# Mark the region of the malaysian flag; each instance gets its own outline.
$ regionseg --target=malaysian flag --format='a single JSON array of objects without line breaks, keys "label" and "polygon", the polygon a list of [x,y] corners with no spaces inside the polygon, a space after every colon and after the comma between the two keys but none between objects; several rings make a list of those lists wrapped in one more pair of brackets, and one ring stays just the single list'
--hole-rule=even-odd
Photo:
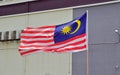
[{"label": "malaysian flag", "polygon": [[28,27],[22,31],[21,36],[19,51],[21,55],[25,55],[37,52],[77,52],[86,50],[86,45],[87,47],[86,40],[86,25],[87,13],[86,13],[81,16],[71,21],[60,25],[48,26],[43,26],[34,28],[30,27]]}]

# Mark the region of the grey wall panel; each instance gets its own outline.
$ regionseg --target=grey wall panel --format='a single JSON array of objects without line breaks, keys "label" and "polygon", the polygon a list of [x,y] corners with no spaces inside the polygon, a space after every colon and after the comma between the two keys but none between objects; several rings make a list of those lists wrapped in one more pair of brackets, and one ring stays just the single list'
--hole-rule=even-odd
[{"label": "grey wall panel", "polygon": [[118,3],[114,4],[104,5],[92,7],[86,8],[80,8],[74,9],[73,14],[74,12],[74,18],[77,17],[87,10],[88,10],[88,16],[89,14],[88,18],[89,16],[88,20],[89,34],[89,42],[90,44],[105,43],[114,43],[118,41],[118,37],[117,37],[115,32],[114,31],[115,29],[120,27],[120,14],[119,16],[120,10],[120,3]]},{"label": "grey wall panel", "polygon": [[117,55],[116,50],[116,45],[114,44],[103,44],[101,45],[90,45],[89,50],[90,50],[89,53],[89,74],[92,75],[116,75],[115,67],[117,64],[117,60],[119,60],[115,58],[117,58],[116,53]]},{"label": "grey wall panel", "polygon": [[117,45],[116,43],[116,51],[115,49],[117,57],[117,59],[116,57],[117,63],[115,69],[115,70],[117,74],[118,75],[120,75],[120,41]]},{"label": "grey wall panel", "polygon": [[73,53],[72,58],[73,59],[72,62],[73,63],[72,66],[72,75],[86,75],[86,51],[82,51],[84,52]]},{"label": "grey wall panel", "polygon": [[[98,6],[82,8],[77,8],[73,10],[73,16],[74,18],[79,16],[87,10],[88,10],[88,16],[89,14],[88,23],[88,29],[89,49],[89,75],[120,75],[120,69],[116,70],[115,67],[120,65],[120,44],[118,44],[119,37],[118,36],[115,32],[114,30],[116,29],[120,29],[120,14],[119,16],[120,10],[120,3],[116,3],[114,4],[110,4]],[[76,64],[82,65],[82,67],[86,67],[86,64],[82,64],[87,62],[83,60],[87,59],[84,57],[87,55],[81,56],[85,53],[79,53],[77,54],[73,54],[73,64],[72,62],[73,71],[72,69],[73,75],[80,75],[84,74],[85,75],[86,71],[81,71],[85,69],[79,66]],[[80,59],[79,61],[77,60]],[[80,71],[82,72],[79,72]]]}]

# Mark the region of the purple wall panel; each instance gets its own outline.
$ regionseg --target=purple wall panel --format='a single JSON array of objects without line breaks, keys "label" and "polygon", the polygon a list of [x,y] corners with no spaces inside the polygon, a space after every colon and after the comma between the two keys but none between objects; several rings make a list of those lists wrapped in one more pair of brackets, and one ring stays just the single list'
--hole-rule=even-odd
[{"label": "purple wall panel", "polygon": [[39,11],[47,10],[54,9],[62,8],[75,6],[84,5],[96,3],[105,2],[112,1],[114,0],[39,0],[35,1],[27,2],[23,3],[15,4],[10,5],[0,6],[0,16],[10,15],[15,14],[25,13]]},{"label": "purple wall panel", "polygon": [[18,14],[23,13],[27,13],[28,11],[28,3],[19,3],[21,4],[16,4],[4,6],[0,6],[0,16],[9,15]]}]

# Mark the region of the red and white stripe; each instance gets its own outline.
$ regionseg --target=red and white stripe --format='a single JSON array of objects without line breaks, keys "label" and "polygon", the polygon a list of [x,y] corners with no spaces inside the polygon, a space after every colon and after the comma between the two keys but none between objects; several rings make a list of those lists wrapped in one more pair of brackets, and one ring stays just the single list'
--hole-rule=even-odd
[{"label": "red and white stripe", "polygon": [[22,55],[30,54],[36,52],[54,52],[52,51],[57,52],[76,52],[86,50],[86,34],[84,34],[77,36],[74,37],[69,39],[62,42],[54,43],[54,36],[55,26],[41,26],[43,27],[34,28],[30,28],[30,27],[23,30],[21,34],[21,38],[20,42],[21,42],[20,44],[19,51],[21,54]]}]

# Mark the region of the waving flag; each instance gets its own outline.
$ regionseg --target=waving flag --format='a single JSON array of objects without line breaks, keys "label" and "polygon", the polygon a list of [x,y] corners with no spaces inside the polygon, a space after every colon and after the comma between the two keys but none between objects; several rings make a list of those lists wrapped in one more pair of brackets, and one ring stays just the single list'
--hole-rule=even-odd
[{"label": "waving flag", "polygon": [[28,27],[22,31],[21,36],[19,51],[22,54],[20,55],[24,55],[36,52],[77,52],[81,51],[86,50],[86,21],[87,15],[86,13],[81,16],[71,21],[64,24],[53,26],[43,26],[35,28],[29,27]]}]

